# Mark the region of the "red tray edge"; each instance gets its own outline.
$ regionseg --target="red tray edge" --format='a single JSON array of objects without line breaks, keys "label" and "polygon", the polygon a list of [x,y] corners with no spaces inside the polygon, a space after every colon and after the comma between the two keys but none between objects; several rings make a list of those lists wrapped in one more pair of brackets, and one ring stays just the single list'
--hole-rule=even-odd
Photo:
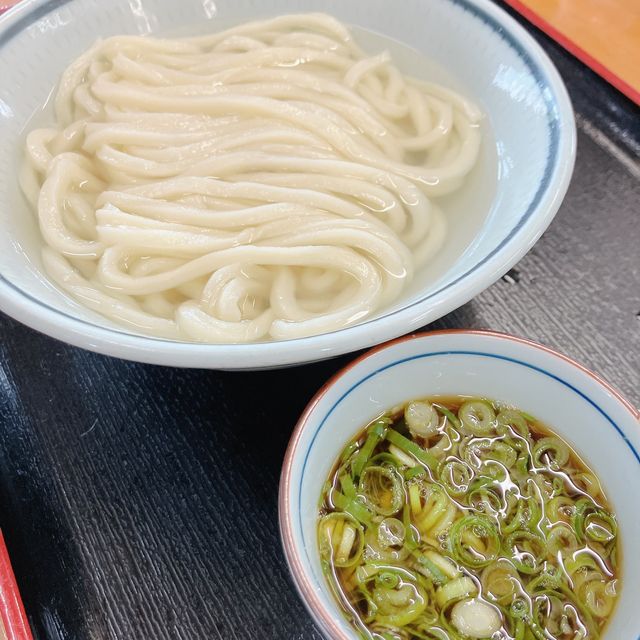
[{"label": "red tray edge", "polygon": [[0,617],[8,640],[34,640],[29,625],[9,557],[3,534],[0,530]]},{"label": "red tray edge", "polygon": [[617,75],[610,69],[565,35],[519,0],[503,0],[510,6],[536,27],[540,29],[557,42],[570,53],[580,60],[617,89],[640,106],[640,90],[636,89]]}]

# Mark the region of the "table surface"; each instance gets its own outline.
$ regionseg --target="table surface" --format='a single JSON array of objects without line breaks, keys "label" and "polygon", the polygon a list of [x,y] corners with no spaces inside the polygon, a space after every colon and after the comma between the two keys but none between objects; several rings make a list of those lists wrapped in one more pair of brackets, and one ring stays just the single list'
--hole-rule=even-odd
[{"label": "table surface", "polygon": [[[0,519],[35,639],[215,640],[320,638],[290,582],[278,536],[277,493],[280,466],[290,433],[305,404],[326,379],[354,356],[288,370],[248,373],[171,369],[120,361],[66,346],[0,315],[0,429],[4,440],[0,452]],[[524,259],[502,279],[472,301],[428,328],[490,328],[532,338],[566,353],[605,377],[640,406],[640,139],[638,109],[552,41],[530,28],[559,68],[574,101],[579,129],[577,163],[568,195],[550,229]]]}]

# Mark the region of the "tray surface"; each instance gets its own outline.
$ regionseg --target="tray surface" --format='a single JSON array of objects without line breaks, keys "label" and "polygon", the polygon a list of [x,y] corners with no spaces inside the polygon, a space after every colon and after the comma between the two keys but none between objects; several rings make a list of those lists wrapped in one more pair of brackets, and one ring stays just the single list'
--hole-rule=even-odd
[{"label": "tray surface", "polygon": [[[321,639],[291,584],[280,546],[277,524],[277,487],[281,462],[292,427],[307,401],[329,376],[352,356],[301,368],[261,373],[232,373],[164,368],[119,361],[65,346],[0,315],[0,429],[4,441],[0,453],[0,521],[35,640],[178,640]],[[489,328],[525,336],[556,348],[596,371],[621,390],[636,406],[640,405],[640,209],[640,168],[636,160],[640,146],[637,107],[549,38],[523,21],[552,57],[567,84],[577,113],[579,136],[575,174],[565,202],[549,230],[515,269],[476,299],[428,328]]]}]

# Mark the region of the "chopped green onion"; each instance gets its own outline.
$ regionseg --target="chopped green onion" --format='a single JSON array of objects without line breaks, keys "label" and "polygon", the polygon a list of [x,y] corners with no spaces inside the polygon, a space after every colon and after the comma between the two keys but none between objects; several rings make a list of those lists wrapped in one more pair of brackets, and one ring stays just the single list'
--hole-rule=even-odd
[{"label": "chopped green onion", "polygon": [[381,418],[375,422],[370,426],[367,438],[364,444],[357,454],[353,462],[352,468],[354,477],[359,478],[367,462],[373,453],[374,449],[383,438],[390,422],[389,418]]},{"label": "chopped green onion", "polygon": [[570,454],[569,449],[566,444],[556,437],[546,437],[537,441],[532,450],[532,457],[537,467],[546,466],[556,471],[568,462]]},{"label": "chopped green onion", "polygon": [[433,405],[440,414],[444,416],[455,430],[459,430],[460,426],[460,421],[456,415],[451,411],[443,405],[438,403],[434,403]]},{"label": "chopped green onion", "polygon": [[494,410],[489,403],[483,400],[471,400],[463,403],[458,412],[458,417],[461,423],[461,429],[463,432],[478,436],[487,435],[493,432],[496,426],[496,418]]},{"label": "chopped green onion", "polygon": [[373,515],[365,505],[357,499],[349,498],[338,491],[334,490],[331,495],[333,503],[337,509],[344,511],[350,514],[365,526],[369,526],[371,523]]},{"label": "chopped green onion", "polygon": [[321,555],[325,558],[329,558],[338,567],[349,567],[354,565],[360,560],[364,547],[364,530],[360,523],[352,516],[347,513],[331,513],[321,519],[318,526],[318,533]]},{"label": "chopped green onion", "polygon": [[608,543],[616,537],[617,533],[617,524],[614,518],[604,510],[600,509],[595,512],[586,515],[584,521],[585,536],[595,542],[602,543]]},{"label": "chopped green onion", "polygon": [[505,552],[510,560],[520,573],[529,574],[537,573],[542,567],[542,562],[546,556],[547,551],[546,542],[542,537],[527,530],[518,530],[508,535],[505,541],[504,546]]},{"label": "chopped green onion", "polygon": [[610,615],[614,605],[616,593],[615,586],[611,587],[611,583],[603,581],[594,581],[587,583],[582,591],[582,596],[587,607],[591,613],[600,618],[605,618]]},{"label": "chopped green onion", "polygon": [[578,548],[578,542],[576,534],[569,526],[562,523],[558,523],[552,527],[547,536],[547,547],[550,554],[555,555],[559,553],[563,553],[570,554]]},{"label": "chopped green onion", "polygon": [[404,493],[401,476],[394,468],[379,466],[367,466],[361,474],[358,489],[358,494],[364,497],[366,503],[372,511],[384,516],[389,516],[398,512],[402,507],[404,500]]},{"label": "chopped green onion", "polygon": [[457,566],[450,560],[433,550],[429,550],[424,553],[424,556],[430,559],[434,565],[438,567],[448,578],[452,579],[460,576],[461,573]]},{"label": "chopped green onion", "polygon": [[470,483],[474,476],[475,472],[467,463],[456,459],[447,461],[442,465],[439,476],[440,481],[448,493],[453,496],[462,496],[467,492]]},{"label": "chopped green onion", "polygon": [[582,542],[587,538],[597,542],[607,542],[615,538],[617,534],[617,525],[613,517],[604,510],[600,508],[588,498],[581,498],[575,505],[575,509],[572,521],[573,526],[579,541]]},{"label": "chopped green onion", "polygon": [[353,499],[355,499],[357,495],[357,489],[350,475],[345,474],[340,477],[340,484],[343,492],[346,497]]},{"label": "chopped green onion", "polygon": [[412,552],[418,545],[420,540],[418,531],[415,528],[411,523],[410,512],[410,508],[408,504],[405,504],[403,508],[403,524],[405,528],[405,546]]},{"label": "chopped green onion", "polygon": [[405,480],[409,481],[417,477],[422,476],[426,473],[424,468],[420,466],[414,466],[404,471],[404,476]]},{"label": "chopped green onion", "polygon": [[466,576],[462,576],[448,582],[437,589],[436,594],[436,600],[440,608],[443,609],[449,604],[456,602],[477,593],[477,588],[472,579]]},{"label": "chopped green onion", "polygon": [[489,518],[478,514],[465,516],[454,523],[449,534],[449,547],[454,560],[466,566],[473,568],[481,568],[486,566],[496,559],[500,550],[500,540],[496,526]]},{"label": "chopped green onion", "polygon": [[498,433],[502,434],[512,432],[512,433],[525,439],[529,439],[529,428],[523,413],[510,409],[506,409],[499,412],[496,419]]},{"label": "chopped green onion", "polygon": [[389,429],[386,434],[386,439],[401,450],[415,457],[420,462],[425,465],[430,469],[435,472],[438,465],[437,459],[416,443],[403,436],[393,429]]},{"label": "chopped green onion", "polygon": [[393,445],[389,445],[389,451],[395,459],[403,465],[408,467],[411,469],[421,469],[416,460],[412,457],[405,453],[400,449]]},{"label": "chopped green onion", "polygon": [[445,573],[425,554],[414,551],[413,555],[419,568],[428,574],[429,578],[437,585],[441,585],[447,582],[447,577]]},{"label": "chopped green onion", "polygon": [[483,571],[481,575],[481,582],[485,596],[501,604],[506,604],[512,601],[514,595],[520,586],[520,579],[514,566],[508,561],[504,559],[498,559],[497,561],[487,566]]},{"label": "chopped green onion", "polygon": [[449,502],[449,500],[444,491],[436,485],[433,488],[428,498],[420,518],[416,523],[419,530],[424,533],[428,532],[430,528],[434,526],[445,513]]}]

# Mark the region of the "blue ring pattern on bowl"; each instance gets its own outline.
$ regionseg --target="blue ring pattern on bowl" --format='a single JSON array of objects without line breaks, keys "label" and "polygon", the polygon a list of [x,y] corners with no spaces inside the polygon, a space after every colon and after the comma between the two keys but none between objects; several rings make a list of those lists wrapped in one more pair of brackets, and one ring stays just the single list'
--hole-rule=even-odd
[{"label": "blue ring pattern on bowl", "polygon": [[[397,314],[422,303],[434,297],[469,276],[499,252],[530,219],[548,188],[553,173],[557,165],[560,140],[560,130],[558,117],[555,107],[556,97],[552,92],[545,75],[515,37],[491,16],[468,0],[449,0],[455,5],[470,13],[492,29],[498,37],[506,41],[529,69],[537,85],[546,89],[541,92],[547,108],[549,135],[549,154],[541,182],[532,200],[524,213],[502,242],[481,260],[455,279],[437,290],[410,304],[397,310],[363,322],[357,326],[363,326]],[[42,18],[52,11],[72,1],[70,0],[48,0],[50,1],[24,16],[3,33],[0,34],[0,49],[18,33],[35,20]],[[70,320],[93,327],[105,328],[78,318],[45,303],[24,291],[0,274],[0,281],[32,302]],[[167,340],[141,334],[135,334],[109,327],[108,331],[127,336],[138,335],[146,339],[162,342]],[[283,344],[290,341],[283,339]],[[325,334],[330,335],[336,331]]]},{"label": "blue ring pattern on bowl", "polygon": [[[307,449],[301,470],[299,488],[303,483],[309,455],[316,439],[329,417],[341,402],[355,389],[368,380],[382,372],[401,364],[415,360],[438,356],[460,355],[492,358],[509,362],[520,365],[535,371],[555,380],[571,390],[585,400],[599,412],[612,426],[628,447],[640,465],[640,455],[623,431],[611,417],[593,400],[570,383],[545,369],[518,359],[486,352],[461,350],[446,350],[419,354],[400,359],[379,368],[362,378],[341,395],[329,409],[318,426]],[[302,492],[298,493],[298,527],[301,539],[304,539],[302,520]],[[310,564],[311,562],[309,550],[305,545],[305,553]]]}]

